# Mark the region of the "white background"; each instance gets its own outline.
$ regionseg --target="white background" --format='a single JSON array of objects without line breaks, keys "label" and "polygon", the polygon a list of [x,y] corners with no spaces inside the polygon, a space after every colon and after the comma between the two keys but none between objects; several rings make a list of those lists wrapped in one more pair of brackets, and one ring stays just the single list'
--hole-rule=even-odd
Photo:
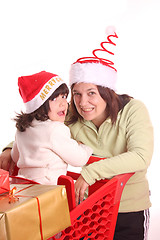
[{"label": "white background", "polygon": [[108,25],[113,25],[117,28],[117,33],[119,37],[116,50],[116,65],[118,73],[117,93],[126,93],[134,97],[143,101],[146,105],[149,111],[154,128],[155,136],[155,148],[152,163],[149,169],[148,174],[152,196],[151,220],[149,240],[159,240],[160,230],[158,219],[160,220],[160,212],[158,191],[159,187],[159,170],[160,144],[159,104],[160,100],[159,95],[160,69],[159,65],[160,49],[160,32],[159,28],[160,18],[160,0],[105,0],[42,0],[1,0],[0,3],[0,97],[1,120],[0,129],[0,150],[7,144],[14,139],[15,130],[14,123],[11,119],[15,116],[15,112],[19,112],[23,108],[23,104],[18,92],[17,83],[17,78],[22,75],[32,74],[42,70],[46,70],[59,74],[68,84],[68,76],[70,65],[80,57],[91,56],[92,50],[99,47],[100,42],[106,40],[105,30]]}]

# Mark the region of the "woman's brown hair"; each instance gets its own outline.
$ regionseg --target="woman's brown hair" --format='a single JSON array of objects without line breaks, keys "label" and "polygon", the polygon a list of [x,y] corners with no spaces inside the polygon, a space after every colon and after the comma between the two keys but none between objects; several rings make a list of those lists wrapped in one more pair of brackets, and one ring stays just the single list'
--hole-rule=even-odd
[{"label": "woman's brown hair", "polygon": [[[116,122],[118,113],[131,99],[132,97],[128,96],[130,95],[124,94],[120,95],[115,93],[114,91],[108,88],[97,85],[98,90],[100,95],[105,101],[107,104],[106,110],[107,112],[107,116],[111,118],[111,121],[113,125]],[[74,103],[74,98],[72,93],[69,109],[69,112],[68,117],[66,123],[68,125],[73,123],[77,121],[79,119],[77,118],[83,119],[83,118],[78,112]],[[71,92],[72,92],[74,85],[74,83],[71,87]]]},{"label": "woman's brown hair", "polygon": [[33,112],[28,114],[26,113],[21,112],[21,114],[17,114],[17,115],[14,120],[16,121],[16,127],[20,132],[24,132],[28,127],[32,126],[32,121],[35,119],[41,121],[45,121],[49,119],[48,115],[49,109],[50,111],[49,104],[49,100],[52,100],[57,97],[61,94],[67,94],[68,97],[69,91],[69,90],[66,84],[63,84],[59,86],[53,93],[44,103],[43,105],[38,108],[38,109]]}]

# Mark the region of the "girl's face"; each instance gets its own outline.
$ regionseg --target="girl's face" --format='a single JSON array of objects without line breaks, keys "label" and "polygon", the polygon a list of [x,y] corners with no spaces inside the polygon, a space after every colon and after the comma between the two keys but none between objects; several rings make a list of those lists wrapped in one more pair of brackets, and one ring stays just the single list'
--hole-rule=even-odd
[{"label": "girl's face", "polygon": [[93,84],[87,83],[77,83],[79,84],[75,84],[73,88],[73,97],[75,105],[79,114],[86,120],[90,120],[98,127],[105,121],[107,117],[107,113],[106,108],[107,105],[103,98],[100,95],[97,86]]},{"label": "girl's face", "polygon": [[55,121],[64,122],[68,107],[67,98],[67,94],[60,94],[60,95],[52,100],[49,100],[49,104],[50,110],[48,113],[48,116],[50,120]]}]

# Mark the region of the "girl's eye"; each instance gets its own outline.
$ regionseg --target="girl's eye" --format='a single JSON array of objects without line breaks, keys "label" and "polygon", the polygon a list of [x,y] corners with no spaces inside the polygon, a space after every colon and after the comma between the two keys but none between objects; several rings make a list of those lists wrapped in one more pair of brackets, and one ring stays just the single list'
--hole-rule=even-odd
[{"label": "girl's eye", "polygon": [[53,98],[52,102],[53,101],[56,101],[57,99],[58,98]]},{"label": "girl's eye", "polygon": [[67,94],[63,95],[62,94],[62,98],[67,99],[68,95],[67,97]]}]

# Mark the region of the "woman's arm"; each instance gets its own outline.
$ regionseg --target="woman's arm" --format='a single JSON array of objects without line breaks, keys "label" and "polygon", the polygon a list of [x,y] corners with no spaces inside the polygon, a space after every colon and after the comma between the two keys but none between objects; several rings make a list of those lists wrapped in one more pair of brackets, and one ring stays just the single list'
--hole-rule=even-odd
[{"label": "woman's arm", "polygon": [[2,151],[2,153],[0,155],[0,168],[1,168],[10,172],[11,175],[13,173],[15,164],[14,163],[12,160],[11,155],[11,150],[13,146],[13,142],[10,142]]},{"label": "woman's arm", "polygon": [[106,159],[91,164],[84,167],[81,172],[81,177],[77,180],[76,187],[77,192],[75,197],[83,199],[83,193],[86,188],[86,183],[91,186],[96,180],[105,179],[105,178],[109,179],[119,174],[127,173],[132,172],[137,172],[137,174],[143,172],[144,176],[146,172],[151,160],[153,151],[153,130],[148,113],[147,109],[142,103],[138,103],[134,102],[131,107],[127,111],[126,126],[124,129],[124,137],[126,137],[126,141],[127,143],[126,148],[126,152],[122,153]]},{"label": "woman's arm", "polygon": [[[126,139],[126,152],[124,152],[115,156],[94,163],[87,166],[82,169],[81,173],[86,182],[91,185],[97,180],[103,179],[105,178],[109,179],[119,174],[127,173],[132,172],[139,172],[146,171],[151,162],[153,151],[153,141],[154,143],[153,134],[153,129],[147,109],[143,103],[134,101],[126,111],[125,121],[124,136]],[[107,149],[107,144],[106,147]]]},{"label": "woman's arm", "polygon": [[8,148],[4,150],[0,155],[0,168],[4,169],[5,170],[9,171],[9,172],[11,176],[14,170],[15,164],[12,160],[11,155],[11,148]]}]

